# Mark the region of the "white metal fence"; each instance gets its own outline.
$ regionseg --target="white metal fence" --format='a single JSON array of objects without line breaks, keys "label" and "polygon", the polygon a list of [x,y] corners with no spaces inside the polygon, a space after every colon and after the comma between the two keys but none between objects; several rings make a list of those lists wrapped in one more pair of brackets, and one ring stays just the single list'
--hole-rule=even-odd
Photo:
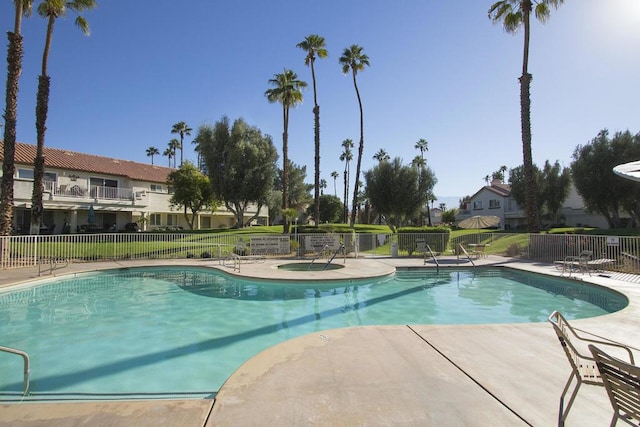
[{"label": "white metal fence", "polygon": [[[571,255],[577,255],[584,250],[592,251],[594,259],[605,259],[615,260],[606,268],[633,273],[640,273],[640,237],[612,236],[496,233],[475,233],[452,238],[446,233],[359,234],[355,233],[270,235],[205,233],[104,233],[98,234],[46,235],[0,237],[0,269],[27,267],[62,259],[74,262],[132,259],[202,258],[226,258],[231,251],[241,255],[258,254],[268,256],[329,257],[339,252],[340,256],[358,257],[423,256],[427,244],[435,254],[454,254],[458,245],[485,244],[485,253],[551,263]],[[276,249],[270,248],[270,242],[275,242],[279,245]]]}]

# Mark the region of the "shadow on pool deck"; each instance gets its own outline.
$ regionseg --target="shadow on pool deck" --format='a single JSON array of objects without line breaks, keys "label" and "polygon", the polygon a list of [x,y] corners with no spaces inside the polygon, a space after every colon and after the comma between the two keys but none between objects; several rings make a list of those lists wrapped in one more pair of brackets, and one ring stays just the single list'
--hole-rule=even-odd
[{"label": "shadow on pool deck", "polygon": [[[287,341],[264,351],[241,366],[223,385],[215,400],[96,402],[80,403],[27,403],[0,405],[0,426],[58,426],[81,425],[137,426],[340,425],[440,425],[472,426],[555,425],[557,420],[558,397],[571,370],[551,327],[546,324],[505,324],[447,326],[423,325],[359,327],[322,331]],[[577,327],[640,348],[640,290],[637,285],[600,277],[578,276],[577,280],[589,281],[621,291],[630,298],[630,305],[618,313],[571,322]],[[604,388],[583,386],[567,421],[567,426],[590,425],[607,425],[612,414]],[[391,259],[347,261],[358,264],[354,271],[385,271],[385,266],[422,266],[422,260]],[[552,266],[529,263],[512,263],[513,267],[555,275],[559,274]],[[90,269],[139,265],[133,262],[84,265]],[[177,260],[171,265],[203,265]],[[505,260],[490,257],[489,262]]]}]

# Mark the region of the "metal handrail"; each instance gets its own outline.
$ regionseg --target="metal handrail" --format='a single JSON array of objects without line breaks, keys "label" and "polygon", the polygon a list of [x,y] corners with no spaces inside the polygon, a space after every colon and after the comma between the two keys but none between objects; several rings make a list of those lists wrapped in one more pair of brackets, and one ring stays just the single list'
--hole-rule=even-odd
[{"label": "metal handrail", "polygon": [[310,269],[312,264],[316,261],[315,260],[321,257],[321,255],[325,249],[329,248],[329,244],[325,244],[312,259],[308,267],[308,269]]},{"label": "metal handrail", "polygon": [[340,244],[339,248],[337,249],[328,261],[323,268],[323,270],[326,270],[337,255],[340,251],[345,249],[345,248],[344,244]]},{"label": "metal handrail", "polygon": [[19,355],[23,358],[24,369],[23,386],[23,395],[27,395],[29,389],[30,373],[30,366],[29,357],[27,353],[21,350],[4,346],[0,346],[0,351],[9,353]]},{"label": "metal handrail", "polygon": [[[463,244],[459,244],[458,246],[461,250],[466,256],[475,268],[475,264],[470,256],[466,250],[462,245]],[[459,253],[458,255],[458,260],[459,258]]]},{"label": "metal handrail", "polygon": [[59,267],[64,268],[68,266],[69,262],[69,258],[62,258],[54,257],[50,258],[44,257],[40,257],[38,264],[38,276],[41,276],[42,272],[43,260],[48,261],[49,267],[49,274],[52,274],[53,271],[57,269],[58,261],[65,262],[64,266]]},{"label": "metal handrail", "polygon": [[[435,263],[437,268],[437,272],[439,272],[439,263],[435,255],[429,245],[427,243],[426,248],[431,255],[431,256]],[[424,264],[426,264],[426,251],[425,253],[425,257]]]}]

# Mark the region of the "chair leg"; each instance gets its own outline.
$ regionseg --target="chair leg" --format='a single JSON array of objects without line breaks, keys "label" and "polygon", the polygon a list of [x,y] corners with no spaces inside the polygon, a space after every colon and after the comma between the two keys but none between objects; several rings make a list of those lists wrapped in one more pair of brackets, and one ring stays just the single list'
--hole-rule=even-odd
[{"label": "chair leg", "polygon": [[[561,395],[560,401],[559,416],[558,426],[563,427],[566,419],[574,401],[581,384],[579,379],[574,372],[572,373],[569,378],[567,382]],[[564,399],[570,385],[575,376],[577,383],[572,393],[566,408],[564,408]]]}]

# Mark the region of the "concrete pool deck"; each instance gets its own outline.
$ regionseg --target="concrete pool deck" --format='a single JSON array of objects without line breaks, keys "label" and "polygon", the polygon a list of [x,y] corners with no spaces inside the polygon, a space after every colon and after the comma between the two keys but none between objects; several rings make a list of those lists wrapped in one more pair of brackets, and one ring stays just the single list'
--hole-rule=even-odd
[{"label": "concrete pool deck", "polygon": [[[75,403],[13,403],[0,405],[0,426],[72,426],[76,425],[141,426],[373,425],[494,426],[534,425],[539,426],[556,425],[559,395],[570,373],[570,368],[551,327],[546,323],[467,325],[444,326],[434,325],[375,326],[327,330],[296,338],[268,349],[246,362],[225,382],[214,400],[119,401]],[[630,305],[617,313],[571,322],[575,327],[634,347],[636,357],[640,356],[640,285],[597,274],[577,274],[572,277],[621,291],[630,298]],[[568,417],[567,426],[608,425],[612,412],[604,388],[583,386]],[[347,268],[319,273],[326,277],[340,280],[389,274],[397,267],[423,267],[422,259],[378,258],[372,259],[346,259]],[[278,270],[275,266],[291,260],[268,260],[263,263],[241,264],[240,275],[275,279],[294,278],[299,274],[308,277],[316,273]],[[159,265],[157,260],[74,264],[55,272],[57,276],[92,270],[150,265]],[[499,265],[552,275],[561,274],[553,265],[524,262],[490,256],[476,262],[483,265]],[[0,288],[37,279],[37,269],[2,270]],[[162,265],[219,266],[215,260],[162,260]],[[445,266],[456,266],[453,257]]]}]

